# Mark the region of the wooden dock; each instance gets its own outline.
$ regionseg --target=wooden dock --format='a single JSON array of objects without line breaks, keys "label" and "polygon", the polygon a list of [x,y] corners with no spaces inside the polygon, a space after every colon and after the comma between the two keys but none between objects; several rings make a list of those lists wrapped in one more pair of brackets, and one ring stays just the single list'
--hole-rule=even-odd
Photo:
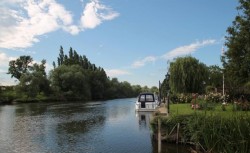
[{"label": "wooden dock", "polygon": [[159,115],[168,115],[166,104],[167,103],[162,103],[161,102],[160,107],[157,108],[157,110],[159,113]]}]

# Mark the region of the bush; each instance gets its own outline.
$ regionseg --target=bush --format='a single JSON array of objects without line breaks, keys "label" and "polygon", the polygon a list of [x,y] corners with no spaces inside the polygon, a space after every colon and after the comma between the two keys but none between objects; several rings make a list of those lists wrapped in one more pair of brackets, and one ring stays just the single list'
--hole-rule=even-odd
[{"label": "bush", "polygon": [[11,102],[16,99],[16,95],[14,91],[2,91],[0,98],[0,102],[10,103]]},{"label": "bush", "polygon": [[170,98],[171,102],[176,103],[191,103],[192,99],[192,95],[190,94],[173,94],[169,96],[171,97]]}]

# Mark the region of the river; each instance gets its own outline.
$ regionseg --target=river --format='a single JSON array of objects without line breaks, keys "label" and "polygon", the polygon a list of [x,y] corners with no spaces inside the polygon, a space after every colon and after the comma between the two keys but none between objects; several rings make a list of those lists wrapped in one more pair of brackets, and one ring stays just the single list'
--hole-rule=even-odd
[{"label": "river", "polygon": [[[82,103],[78,102],[64,103],[53,102],[47,103],[36,103],[9,105],[0,106],[0,153],[68,153],[70,152],[75,153],[158,153],[157,142],[152,137],[152,133],[150,129],[149,121],[151,117],[152,113],[136,113],[134,105],[135,98],[130,99],[120,99],[105,101],[92,102]],[[162,143],[162,153],[188,153],[187,148],[173,144],[171,145]]]}]

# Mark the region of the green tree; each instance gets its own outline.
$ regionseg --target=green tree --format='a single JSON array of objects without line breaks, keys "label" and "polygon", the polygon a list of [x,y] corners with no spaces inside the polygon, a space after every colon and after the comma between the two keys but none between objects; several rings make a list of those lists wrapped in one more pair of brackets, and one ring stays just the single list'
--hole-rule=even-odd
[{"label": "green tree", "polygon": [[48,95],[50,92],[49,82],[46,75],[45,68],[46,61],[44,60],[42,60],[41,64],[38,64],[36,63],[31,66],[30,67],[30,71],[26,71],[28,72],[22,74],[19,81],[20,81],[18,85],[17,86],[17,90],[20,95],[25,95],[27,99],[28,98],[34,98],[39,94],[43,94]]},{"label": "green tree", "polygon": [[141,94],[142,88],[140,85],[134,85],[132,86],[133,92],[133,97],[135,97],[139,95],[140,92]]},{"label": "green tree", "polygon": [[208,67],[208,69],[209,77],[206,85],[209,86],[211,86],[215,88],[222,88],[223,74],[222,69],[218,66],[216,65],[212,65]]},{"label": "green tree", "polygon": [[92,71],[90,74],[90,79],[92,98],[94,100],[106,99],[105,94],[107,87],[108,81],[106,73],[102,68],[99,68],[98,71]]},{"label": "green tree", "polygon": [[161,85],[161,97],[167,97],[169,90],[170,92],[170,88],[169,81],[170,77],[169,73],[167,73],[164,80],[163,81]]},{"label": "green tree", "polygon": [[226,37],[226,42],[225,44],[227,48],[227,50],[222,58],[226,82],[227,87],[232,89],[233,90],[243,86],[249,82],[250,82],[250,0],[239,0],[240,4],[238,8],[237,6],[238,14],[235,18],[236,19],[232,22],[232,26],[228,27],[227,31],[228,35]]},{"label": "green tree", "polygon": [[61,98],[69,100],[90,100],[91,98],[91,94],[90,87],[88,79],[88,75],[80,65],[71,65],[69,66],[65,65],[61,65],[50,72],[50,79],[54,92]]},{"label": "green tree", "polygon": [[[77,52],[70,47],[68,55],[64,53],[62,46],[61,45],[58,60],[58,67],[55,66],[55,62],[53,62],[54,68],[51,72],[50,77],[54,91],[60,94],[57,96],[61,96],[67,99],[71,98],[72,99],[74,98],[79,99],[83,98],[88,100],[92,100],[109,99],[118,98],[133,97],[138,91],[133,88],[128,82],[119,82],[117,78],[111,80],[107,77],[106,73],[103,68],[97,66],[89,61],[85,55],[79,56]],[[76,73],[77,69],[81,74],[83,78],[75,78],[74,74]],[[74,84],[73,82],[76,80],[84,79],[81,81],[85,83],[78,87],[79,83]]]},{"label": "green tree", "polygon": [[11,60],[9,63],[9,67],[8,72],[7,74],[11,74],[11,77],[15,77],[16,79],[20,80],[22,74],[26,73],[31,67],[31,62],[34,60],[30,57],[32,56],[21,56],[15,60]]},{"label": "green tree", "polygon": [[204,83],[207,81],[208,77],[208,73],[206,65],[202,63],[201,63],[196,59],[192,57],[180,57],[175,59],[175,61],[171,62],[170,65],[170,86],[171,90],[175,93],[200,93],[204,91]]},{"label": "green tree", "polygon": [[154,86],[150,88],[150,91],[154,93],[159,93],[159,89],[155,86]]},{"label": "green tree", "polygon": [[109,81],[108,82],[108,86],[106,90],[106,97],[109,99],[113,99],[118,98],[120,97],[119,88],[119,82],[117,78],[113,78]]},{"label": "green tree", "polygon": [[62,65],[64,61],[64,51],[62,46],[60,46],[59,55],[59,57],[57,59],[58,62],[58,66]]}]

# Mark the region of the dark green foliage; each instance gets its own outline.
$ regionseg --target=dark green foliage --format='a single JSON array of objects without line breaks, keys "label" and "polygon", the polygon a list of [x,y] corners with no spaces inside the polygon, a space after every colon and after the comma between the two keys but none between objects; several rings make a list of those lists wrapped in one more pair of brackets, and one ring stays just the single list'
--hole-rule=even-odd
[{"label": "dark green foliage", "polygon": [[63,100],[89,100],[91,99],[91,95],[90,86],[88,82],[88,78],[87,74],[84,70],[83,68],[78,65],[72,65],[70,66],[62,65],[58,67],[51,71],[50,78],[52,87],[56,95]]},{"label": "dark green foliage", "polygon": [[27,100],[30,98],[34,98],[38,95],[40,94],[49,95],[50,91],[49,81],[48,80],[46,75],[45,68],[46,61],[42,60],[40,65],[36,63],[32,64],[33,59],[29,56],[20,56],[18,59],[10,61],[9,64],[9,70],[8,74],[11,74],[11,77],[15,77],[19,80],[19,84],[16,87],[16,95],[22,99]]},{"label": "dark green foliage", "polygon": [[167,97],[169,90],[170,92],[170,87],[169,83],[170,79],[170,76],[167,72],[167,75],[166,75],[164,80],[163,81],[161,85],[161,96],[163,97]]},{"label": "dark green foliage", "polygon": [[[224,68],[226,83],[227,88],[232,91],[229,93],[234,94],[236,93],[238,88],[241,88],[250,81],[250,1],[248,0],[239,0],[240,4],[240,6],[236,8],[238,9],[238,14],[232,24],[232,26],[228,27],[227,31],[228,35],[226,37],[226,42],[225,44],[227,48],[227,50],[222,58],[222,60]],[[242,91],[239,92],[242,93]]]},{"label": "dark green foliage", "polygon": [[11,74],[11,77],[14,77],[19,80],[20,79],[22,74],[26,73],[31,68],[30,63],[34,60],[29,56],[20,56],[19,58],[15,60],[11,60],[9,63],[9,67],[8,72],[7,74]]},{"label": "dark green foliage", "polygon": [[175,61],[171,62],[170,65],[170,83],[169,81],[170,87],[172,92],[177,93],[199,93],[204,92],[205,84],[208,79],[208,73],[206,65],[202,63],[201,63],[196,59],[192,57],[180,57],[175,59]]},{"label": "dark green foliage", "polygon": [[[50,75],[50,79],[52,83],[52,86],[59,99],[63,99],[72,100],[76,99],[81,100],[98,100],[118,98],[135,97],[141,92],[141,87],[136,86],[136,87],[131,86],[129,82],[120,82],[115,78],[111,79],[111,80],[107,77],[106,73],[103,68],[97,66],[89,61],[85,55],[81,56],[74,50],[70,47],[68,55],[64,53],[62,46],[61,45],[58,60],[58,67],[53,70]],[[76,78],[76,73],[80,76]]]},{"label": "dark green foliage", "polygon": [[[85,55],[81,56],[74,50],[71,47],[68,55],[64,53],[63,47],[61,45],[60,48],[59,55],[57,59],[57,67],[54,61],[53,64],[54,69],[50,71],[49,81],[45,71],[45,67],[46,61],[42,60],[41,64],[31,64],[32,60],[31,56],[21,56],[16,60],[10,61],[9,74],[16,78],[20,81],[15,90],[18,97],[12,98],[6,98],[13,100],[17,98],[20,101],[26,101],[47,100],[51,98],[54,100],[99,100],[119,98],[136,97],[140,92],[145,91],[150,91],[150,90],[146,85],[143,89],[140,85],[133,86],[129,83],[125,81],[120,83],[116,78],[111,79],[107,77],[106,73],[103,68],[97,66],[89,61]],[[156,91],[157,89],[155,86],[152,91]]]},{"label": "dark green foliage", "polygon": [[211,65],[213,66],[209,66],[208,69],[209,78],[208,79],[206,85],[211,87],[218,88],[222,88],[223,84],[222,86],[223,74],[222,70],[219,66],[215,65]]},{"label": "dark green foliage", "polygon": [[28,98],[35,98],[37,95],[43,93],[41,94],[49,95],[50,91],[49,82],[46,75],[45,68],[46,61],[44,60],[43,59],[40,65],[36,63],[31,66],[30,65],[30,70],[25,73],[22,74],[19,81],[21,82],[17,85],[17,92],[19,95],[20,96],[24,94],[28,100]]},{"label": "dark green foliage", "polygon": [[90,81],[91,91],[92,99],[95,100],[105,99],[105,94],[108,84],[108,79],[105,72],[102,68],[99,68],[99,69],[95,71],[95,70],[90,73]]},{"label": "dark green foliage", "polygon": [[1,93],[0,91],[0,104],[3,103],[11,103],[14,99],[18,98],[16,96],[16,93],[14,89],[14,86],[1,86],[0,89]]}]

